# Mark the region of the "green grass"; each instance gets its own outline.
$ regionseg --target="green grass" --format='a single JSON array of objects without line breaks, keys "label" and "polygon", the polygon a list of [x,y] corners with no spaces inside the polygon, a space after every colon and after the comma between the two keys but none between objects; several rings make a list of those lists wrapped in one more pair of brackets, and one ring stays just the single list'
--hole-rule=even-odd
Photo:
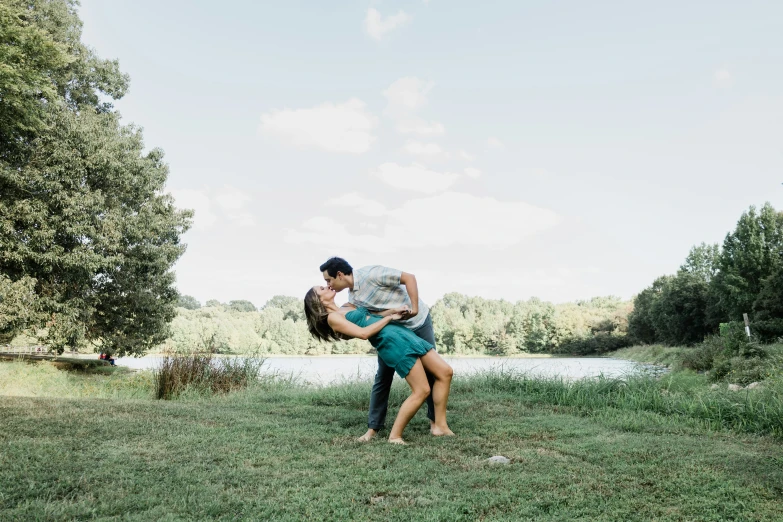
[{"label": "green grass", "polygon": [[[538,520],[542,521],[691,520],[783,521],[783,446],[778,438],[743,433],[740,428],[717,424],[686,411],[649,408],[654,392],[666,400],[711,400],[728,392],[710,391],[702,376],[686,374],[667,380],[608,380],[570,384],[497,372],[465,380],[457,375],[448,411],[456,438],[438,439],[428,436],[426,419],[420,411],[406,432],[409,447],[392,446],[379,440],[364,445],[353,441],[365,427],[370,385],[364,382],[314,389],[274,381],[226,395],[165,401],[136,398],[127,390],[152,391],[139,374],[93,375],[69,372],[56,376],[34,365],[0,364],[0,394],[8,392],[7,379],[19,384],[29,369],[32,380],[64,379],[51,389],[68,397],[2,397],[0,405],[0,520],[96,519],[101,520]],[[399,380],[392,389],[391,406],[399,405],[407,391]],[[485,460],[495,454],[511,458],[510,465],[492,465]],[[31,389],[41,396],[46,385],[39,381]],[[126,390],[107,401],[112,389]]]},{"label": "green grass", "polygon": [[674,368],[678,368],[683,355],[690,348],[682,347],[673,347],[661,345],[645,345],[643,346],[634,346],[617,350],[617,351],[607,354],[612,357],[629,360],[637,362],[661,365]]}]

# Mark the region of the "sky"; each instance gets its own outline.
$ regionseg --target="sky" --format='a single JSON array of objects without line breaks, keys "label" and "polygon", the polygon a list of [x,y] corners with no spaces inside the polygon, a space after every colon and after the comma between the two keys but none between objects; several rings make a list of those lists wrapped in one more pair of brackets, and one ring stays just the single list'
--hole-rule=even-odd
[{"label": "sky", "polygon": [[783,207],[783,118],[783,1],[529,2],[499,0],[311,1],[82,0],[83,41],[104,58],[116,59],[131,78],[129,93],[115,104],[125,123],[142,127],[146,148],[162,147],[171,172],[166,186],[180,207],[195,209],[194,226],[183,237],[188,249],[175,266],[179,291],[201,301],[247,299],[260,307],[274,295],[302,296],[322,280],[317,267],[332,255],[344,257],[355,267],[380,264],[416,274],[421,298],[431,304],[448,292],[515,301],[535,297],[556,303],[609,295],[629,299],[661,275],[675,273],[693,244],[721,242],[750,205]]}]

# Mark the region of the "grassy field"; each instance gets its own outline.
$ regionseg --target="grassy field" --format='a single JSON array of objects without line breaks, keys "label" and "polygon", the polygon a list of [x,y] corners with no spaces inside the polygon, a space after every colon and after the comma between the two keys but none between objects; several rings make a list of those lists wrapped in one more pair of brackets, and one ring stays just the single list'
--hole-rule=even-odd
[{"label": "grassy field", "polygon": [[[428,435],[426,420],[421,412],[407,430],[408,447],[391,446],[380,439],[364,445],[353,441],[365,428],[369,383],[350,383],[318,390],[270,380],[240,392],[206,398],[187,394],[174,401],[151,401],[150,374],[62,372],[47,364],[1,363],[0,374],[0,520],[98,519],[103,520],[551,520],[738,520],[783,521],[783,439],[774,418],[750,411],[755,423],[729,421],[747,415],[748,397],[761,410],[779,408],[780,390],[773,384],[761,393],[711,390],[701,375],[686,374],[655,378],[598,381],[574,385],[497,373],[456,380],[449,408],[451,425],[458,437],[439,440]],[[390,404],[398,405],[406,395],[402,382],[396,382]],[[508,465],[490,464],[486,458],[501,454],[512,460]],[[777,435],[747,433],[756,429]],[[709,407],[684,407],[701,402]]]}]

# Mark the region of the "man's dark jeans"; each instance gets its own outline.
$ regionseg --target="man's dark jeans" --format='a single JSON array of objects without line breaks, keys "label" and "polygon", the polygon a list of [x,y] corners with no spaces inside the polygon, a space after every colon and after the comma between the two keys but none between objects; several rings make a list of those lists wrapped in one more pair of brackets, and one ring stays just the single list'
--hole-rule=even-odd
[{"label": "man's dark jeans", "polygon": [[[393,379],[395,373],[394,369],[388,366],[378,356],[378,368],[371,394],[368,421],[368,428],[378,431],[383,429],[388,406],[388,399]],[[424,323],[418,328],[412,331],[419,337],[425,340],[435,347],[434,331],[429,313]],[[427,417],[433,421],[435,420],[432,393],[427,397]],[[431,388],[432,388],[435,378],[427,372],[427,377]]]}]

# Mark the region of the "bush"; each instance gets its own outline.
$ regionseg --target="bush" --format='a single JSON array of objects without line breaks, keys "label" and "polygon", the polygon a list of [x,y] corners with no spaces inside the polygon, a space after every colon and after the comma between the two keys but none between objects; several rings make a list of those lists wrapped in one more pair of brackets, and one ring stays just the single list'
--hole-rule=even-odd
[{"label": "bush", "polygon": [[699,345],[686,351],[683,355],[681,365],[684,368],[699,372],[704,372],[712,369],[715,361],[726,349],[722,338],[718,336],[709,336]]},{"label": "bush", "polygon": [[186,356],[176,355],[167,355],[163,357],[160,367],[154,370],[155,395],[157,399],[172,399],[177,397],[187,390],[206,394],[225,393],[244,388],[260,379],[260,370],[265,360],[258,357],[231,358],[213,359],[212,355],[191,354]]}]

